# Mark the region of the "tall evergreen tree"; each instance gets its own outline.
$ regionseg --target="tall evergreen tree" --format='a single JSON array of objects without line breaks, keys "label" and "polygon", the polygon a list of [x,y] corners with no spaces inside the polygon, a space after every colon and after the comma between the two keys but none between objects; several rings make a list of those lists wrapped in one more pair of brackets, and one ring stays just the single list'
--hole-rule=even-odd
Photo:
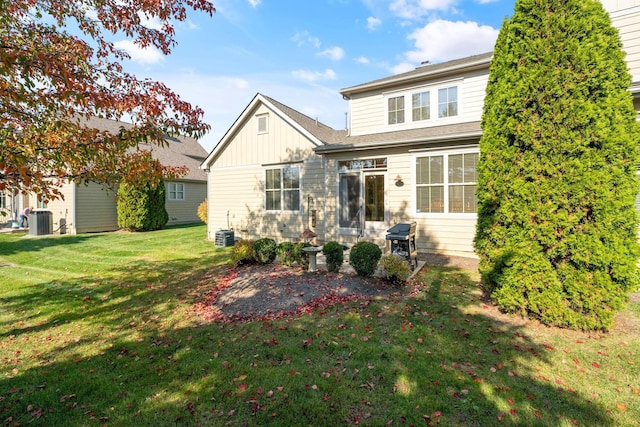
[{"label": "tall evergreen tree", "polygon": [[479,215],[475,239],[484,284],[503,311],[528,315],[547,324],[586,330],[606,330],[612,325],[613,316],[639,284],[637,264],[640,250],[637,238],[638,218],[634,205],[638,189],[636,170],[639,159],[640,133],[629,89],[631,81],[618,33],[598,0],[517,0],[513,16],[504,22],[494,49],[482,120],[478,188]]}]

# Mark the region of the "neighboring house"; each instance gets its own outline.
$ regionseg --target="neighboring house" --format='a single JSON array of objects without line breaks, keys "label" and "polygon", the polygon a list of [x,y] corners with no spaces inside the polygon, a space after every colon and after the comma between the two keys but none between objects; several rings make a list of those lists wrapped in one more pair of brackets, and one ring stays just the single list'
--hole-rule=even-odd
[{"label": "neighboring house", "polygon": [[[236,238],[272,237],[278,241],[297,240],[307,227],[316,233],[320,242],[334,240],[349,245],[362,238],[384,245],[386,230],[398,222],[417,221],[417,245],[419,251],[473,256],[473,240],[477,218],[475,197],[476,167],[479,155],[480,123],[491,57],[491,52],[438,64],[425,64],[412,71],[343,89],[339,92],[349,101],[350,131],[334,130],[262,94],[257,94],[200,167],[208,171],[208,195],[209,205],[208,238],[213,240],[217,230],[233,228]],[[631,87],[636,107],[640,112],[640,0],[604,2],[621,34],[634,83]]]},{"label": "neighboring house", "polygon": [[[53,231],[57,233],[76,234],[118,230],[117,216],[116,191],[98,183],[81,184],[67,183],[60,189],[65,198],[44,203],[33,195],[18,195],[13,205],[18,213],[24,206],[32,206],[38,209],[51,211],[53,221]],[[153,157],[166,166],[186,166],[190,171],[185,177],[171,181],[166,181],[166,207],[169,217],[168,225],[200,222],[197,213],[197,208],[206,199],[206,174],[199,167],[208,153],[195,139],[188,137],[167,137],[168,144],[161,147],[148,144],[140,144],[139,148],[153,150]],[[111,120],[92,118],[89,124],[96,129],[117,132],[121,126],[127,127],[133,125]],[[7,194],[5,204],[11,199]],[[0,202],[4,199],[0,193]]]}]

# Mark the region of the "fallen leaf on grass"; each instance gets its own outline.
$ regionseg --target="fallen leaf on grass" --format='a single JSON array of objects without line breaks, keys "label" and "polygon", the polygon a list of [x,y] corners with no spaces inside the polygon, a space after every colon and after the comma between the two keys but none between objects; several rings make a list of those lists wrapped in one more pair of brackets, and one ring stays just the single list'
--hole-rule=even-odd
[{"label": "fallen leaf on grass", "polygon": [[623,411],[627,411],[627,407],[623,404],[622,403],[618,403],[617,406],[618,410]]}]

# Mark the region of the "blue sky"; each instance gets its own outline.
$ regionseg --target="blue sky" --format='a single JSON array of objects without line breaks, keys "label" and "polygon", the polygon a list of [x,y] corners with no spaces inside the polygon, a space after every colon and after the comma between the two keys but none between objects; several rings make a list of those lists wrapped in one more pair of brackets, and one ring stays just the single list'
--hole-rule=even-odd
[{"label": "blue sky", "polygon": [[512,16],[515,0],[212,0],[218,11],[211,18],[204,14],[190,13],[186,22],[178,23],[176,31],[177,45],[170,56],[165,57],[152,50],[141,52],[126,40],[118,40],[119,46],[131,53],[133,59],[125,64],[126,69],[140,78],[151,78],[164,82],[185,100],[205,110],[205,121],[212,125],[212,131],[199,141],[208,152],[213,148],[258,91],[337,129],[343,129],[348,106],[339,93],[340,89],[413,69],[424,60],[434,63],[491,51],[504,17]]}]

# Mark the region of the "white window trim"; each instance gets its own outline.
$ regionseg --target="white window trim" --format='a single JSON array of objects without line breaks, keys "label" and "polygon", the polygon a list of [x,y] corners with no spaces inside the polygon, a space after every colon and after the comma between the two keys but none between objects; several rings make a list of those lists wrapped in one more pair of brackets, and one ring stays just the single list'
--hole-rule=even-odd
[{"label": "white window trim", "polygon": [[[186,200],[186,187],[185,183],[179,182],[169,181],[167,187],[167,199],[168,201],[177,202],[182,202]],[[172,199],[172,193],[171,189],[173,185],[175,189],[173,192],[176,196],[178,193],[177,188],[176,188],[179,184],[182,188],[183,189],[179,192],[182,194],[182,198],[178,198],[174,197]]]},{"label": "white window trim", "polygon": [[[302,210],[302,194],[303,189],[302,180],[302,168],[298,164],[294,165],[276,165],[272,166],[264,167],[263,174],[264,181],[263,182],[263,189],[262,193],[263,201],[263,208],[264,212],[273,214],[274,213],[300,213]],[[288,168],[298,168],[299,184],[298,190],[299,194],[298,209],[292,210],[288,210],[282,209],[282,196],[284,191],[285,191],[282,187],[283,180],[282,177],[282,170]],[[280,188],[281,198],[281,209],[277,210],[268,210],[266,204],[266,195],[267,191],[266,184],[267,181],[266,176],[268,170],[273,170],[275,169],[280,170],[281,180]]]},{"label": "white window trim", "polygon": [[[264,134],[268,134],[269,132],[269,115],[268,113],[264,113],[262,114],[256,114],[256,133],[259,135]],[[265,129],[263,130],[260,129],[260,122],[263,118],[265,122]]]},{"label": "white window trim", "polygon": [[[457,148],[438,150],[431,150],[417,153],[412,156],[411,174],[413,183],[411,191],[411,208],[413,215],[419,218],[469,219],[470,218],[477,219],[477,212],[471,213],[452,213],[448,212],[449,204],[449,188],[448,175],[446,171],[448,171],[448,161],[450,155],[479,153],[478,147],[472,148]],[[434,213],[417,211],[417,202],[416,191],[417,187],[416,176],[416,163],[418,158],[430,157],[433,156],[445,156],[445,175],[444,192],[445,212]]]},{"label": "white window trim", "polygon": [[[384,126],[399,130],[438,126],[453,123],[464,122],[464,78],[457,78],[428,85],[424,85],[412,87],[396,91],[383,92],[382,96],[384,104]],[[458,108],[457,115],[444,117],[439,117],[439,103],[438,90],[457,86]],[[430,92],[430,119],[413,121],[412,95],[422,92]],[[404,109],[405,119],[403,123],[388,124],[388,99],[404,96]]]}]

